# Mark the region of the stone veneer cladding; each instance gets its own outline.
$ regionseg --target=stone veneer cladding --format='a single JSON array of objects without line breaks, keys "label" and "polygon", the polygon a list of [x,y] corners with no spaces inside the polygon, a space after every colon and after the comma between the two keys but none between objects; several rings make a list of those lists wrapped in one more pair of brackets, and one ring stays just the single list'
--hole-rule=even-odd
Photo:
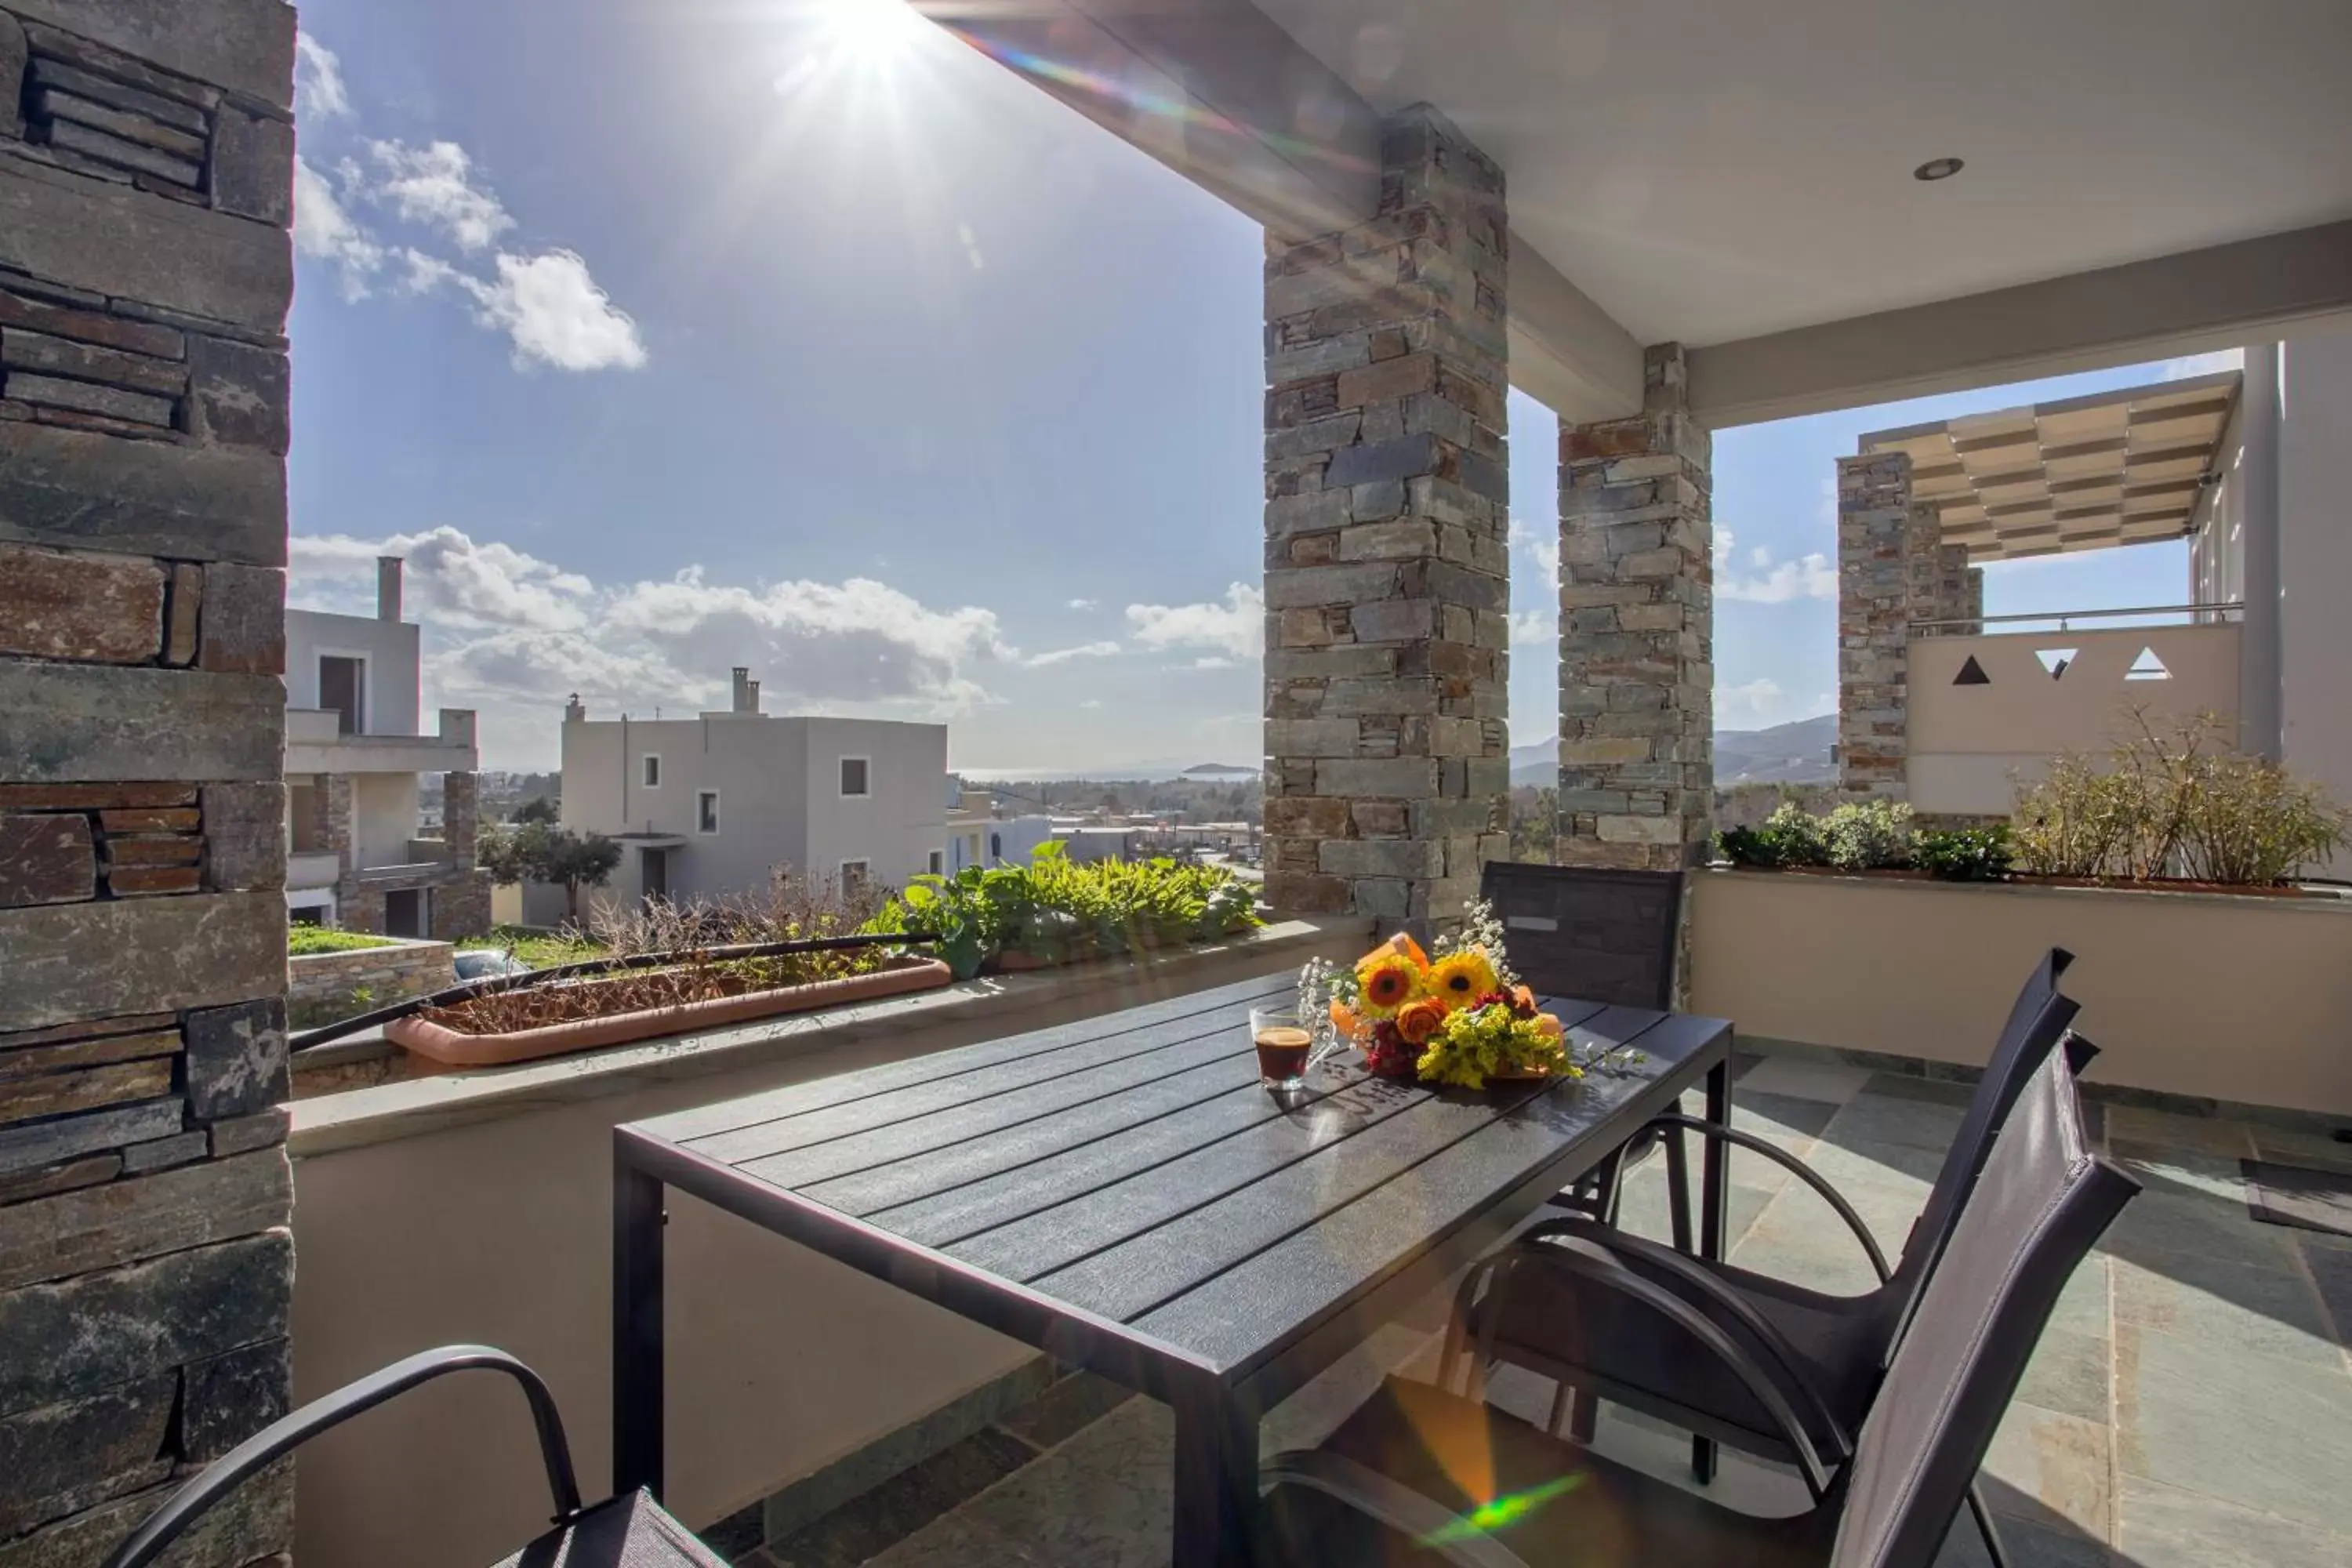
[{"label": "stone veneer cladding", "polygon": [[1846,793],[1901,800],[1907,796],[1907,647],[1915,605],[1921,591],[1911,538],[1910,458],[1895,451],[1837,459],[1841,788]]},{"label": "stone veneer cladding", "polygon": [[1625,418],[1562,428],[1560,441],[1560,767],[1555,859],[1563,864],[1671,870],[1703,863],[1710,838],[1713,787],[1711,437],[1688,410],[1685,357],[1678,344],[1647,350],[1643,412]]},{"label": "stone veneer cladding", "polygon": [[[96,1563],[185,1476],[283,1411],[289,1393],[290,1177],[285,1152],[283,621],[294,12],[278,0],[0,0],[0,1564]],[[291,1538],[291,1461],[251,1481],[172,1555],[179,1568],[229,1568],[284,1552]]]},{"label": "stone veneer cladding", "polygon": [[1476,891],[1483,861],[1507,854],[1508,641],[1506,284],[1508,229],[1502,172],[1439,115],[1418,105],[1386,122],[1380,212],[1368,224],[1294,245],[1269,241],[1266,268],[1265,703],[1267,900],[1284,912],[1359,913],[1424,930],[1453,920]]}]

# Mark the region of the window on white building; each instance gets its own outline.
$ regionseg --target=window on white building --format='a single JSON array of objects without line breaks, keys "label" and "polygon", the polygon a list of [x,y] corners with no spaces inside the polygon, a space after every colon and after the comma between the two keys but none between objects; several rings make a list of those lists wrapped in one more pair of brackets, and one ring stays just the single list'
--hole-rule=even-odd
[{"label": "window on white building", "polygon": [[863,757],[845,757],[840,759],[839,771],[840,795],[844,797],[863,797],[870,795],[869,759]]},{"label": "window on white building", "polygon": [[658,788],[661,784],[661,757],[657,754],[645,754],[641,760],[641,776],[643,788]]},{"label": "window on white building", "polygon": [[864,859],[841,861],[839,871],[840,891],[845,900],[863,894],[869,881],[869,862]]},{"label": "window on white building", "polygon": [[697,797],[697,832],[705,835],[714,835],[720,831],[720,795],[717,790],[698,791]]},{"label": "window on white building", "polygon": [[940,875],[944,873],[944,852],[940,850],[933,850],[929,853],[927,870],[933,875]]}]

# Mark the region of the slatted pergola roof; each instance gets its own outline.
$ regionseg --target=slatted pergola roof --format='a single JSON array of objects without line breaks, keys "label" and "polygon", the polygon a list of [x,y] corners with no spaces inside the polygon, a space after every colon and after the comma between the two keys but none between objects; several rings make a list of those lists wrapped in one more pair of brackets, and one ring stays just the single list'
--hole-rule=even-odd
[{"label": "slatted pergola roof", "polygon": [[1973,563],[2176,538],[2189,531],[2202,490],[2226,458],[2221,449],[2238,396],[2242,374],[2231,371],[1865,435],[1859,443],[1862,453],[1904,451],[1912,458],[1913,500],[1938,506],[1944,543],[1968,545]]}]

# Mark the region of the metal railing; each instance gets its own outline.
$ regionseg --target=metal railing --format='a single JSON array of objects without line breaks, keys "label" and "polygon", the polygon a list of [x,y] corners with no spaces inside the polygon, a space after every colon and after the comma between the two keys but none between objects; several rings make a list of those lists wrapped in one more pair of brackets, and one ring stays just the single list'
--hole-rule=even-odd
[{"label": "metal railing", "polygon": [[935,933],[916,931],[868,933],[773,942],[672,950],[586,961],[530,971],[521,974],[488,977],[395,1004],[291,1036],[288,1043],[289,1054],[298,1054],[430,1007],[446,1007],[479,996],[590,974],[692,963],[709,963],[847,950],[883,945],[910,947],[935,944],[940,939]]},{"label": "metal railing", "polygon": [[2159,616],[2210,616],[2220,621],[2242,617],[2243,601],[2221,602],[2067,612],[2024,613],[1951,618],[1914,620],[1910,623],[1914,631],[1933,631],[1952,628],[1978,628],[1997,625],[2055,622],[2059,632],[2070,630],[2072,622]]}]

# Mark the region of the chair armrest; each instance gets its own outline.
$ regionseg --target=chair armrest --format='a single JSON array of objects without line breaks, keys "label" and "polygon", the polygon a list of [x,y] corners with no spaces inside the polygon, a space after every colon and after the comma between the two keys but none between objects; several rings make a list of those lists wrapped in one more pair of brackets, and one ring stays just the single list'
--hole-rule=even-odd
[{"label": "chair armrest", "polygon": [[1515,1245],[1535,1245],[1559,1236],[1584,1242],[1633,1264],[1656,1270],[1734,1319],[1770,1352],[1785,1383],[1793,1389],[1835,1442],[1842,1460],[1852,1456],[1852,1442],[1795,1346],[1747,1297],[1697,1260],[1675,1249],[1636,1237],[1585,1216],[1565,1216],[1538,1225],[1521,1234]]},{"label": "chair armrest", "polygon": [[1261,1467],[1261,1480],[1275,1484],[1289,1484],[1322,1493],[1406,1535],[1461,1568],[1529,1568],[1525,1561],[1459,1514],[1395,1480],[1342,1455],[1318,1450],[1297,1450],[1273,1456]]},{"label": "chair armrest", "polygon": [[558,1408],[545,1383],[525,1363],[493,1347],[459,1344],[418,1352],[295,1410],[229,1451],[184,1485],[107,1559],[106,1568],[139,1568],[155,1559],[181,1531],[241,1482],[302,1443],[422,1384],[449,1373],[474,1369],[498,1371],[516,1379],[530,1405],[560,1525],[581,1512],[581,1499]]},{"label": "chair armrest", "polygon": [[[1672,1291],[1633,1272],[1604,1247],[1566,1238],[1540,1249],[1516,1248],[1500,1262],[1492,1289],[1507,1292],[1516,1271],[1532,1258],[1540,1257],[1545,1266],[1559,1268],[1648,1307],[1692,1337],[1737,1377],[1778,1428],[1816,1503],[1825,1498],[1831,1478],[1814,1443],[1770,1373],[1744,1351],[1715,1322]],[[1489,1311],[1481,1323],[1480,1365],[1487,1359],[1499,1313]]]},{"label": "chair armrest", "polygon": [[1825,1200],[1848,1226],[1861,1245],[1880,1283],[1886,1283],[1892,1272],[1879,1247],[1860,1215],[1835,1189],[1801,1159],[1750,1133],[1678,1112],[1667,1112],[1654,1118],[1643,1129],[1681,1128],[1750,1151],[1786,1168]]}]

